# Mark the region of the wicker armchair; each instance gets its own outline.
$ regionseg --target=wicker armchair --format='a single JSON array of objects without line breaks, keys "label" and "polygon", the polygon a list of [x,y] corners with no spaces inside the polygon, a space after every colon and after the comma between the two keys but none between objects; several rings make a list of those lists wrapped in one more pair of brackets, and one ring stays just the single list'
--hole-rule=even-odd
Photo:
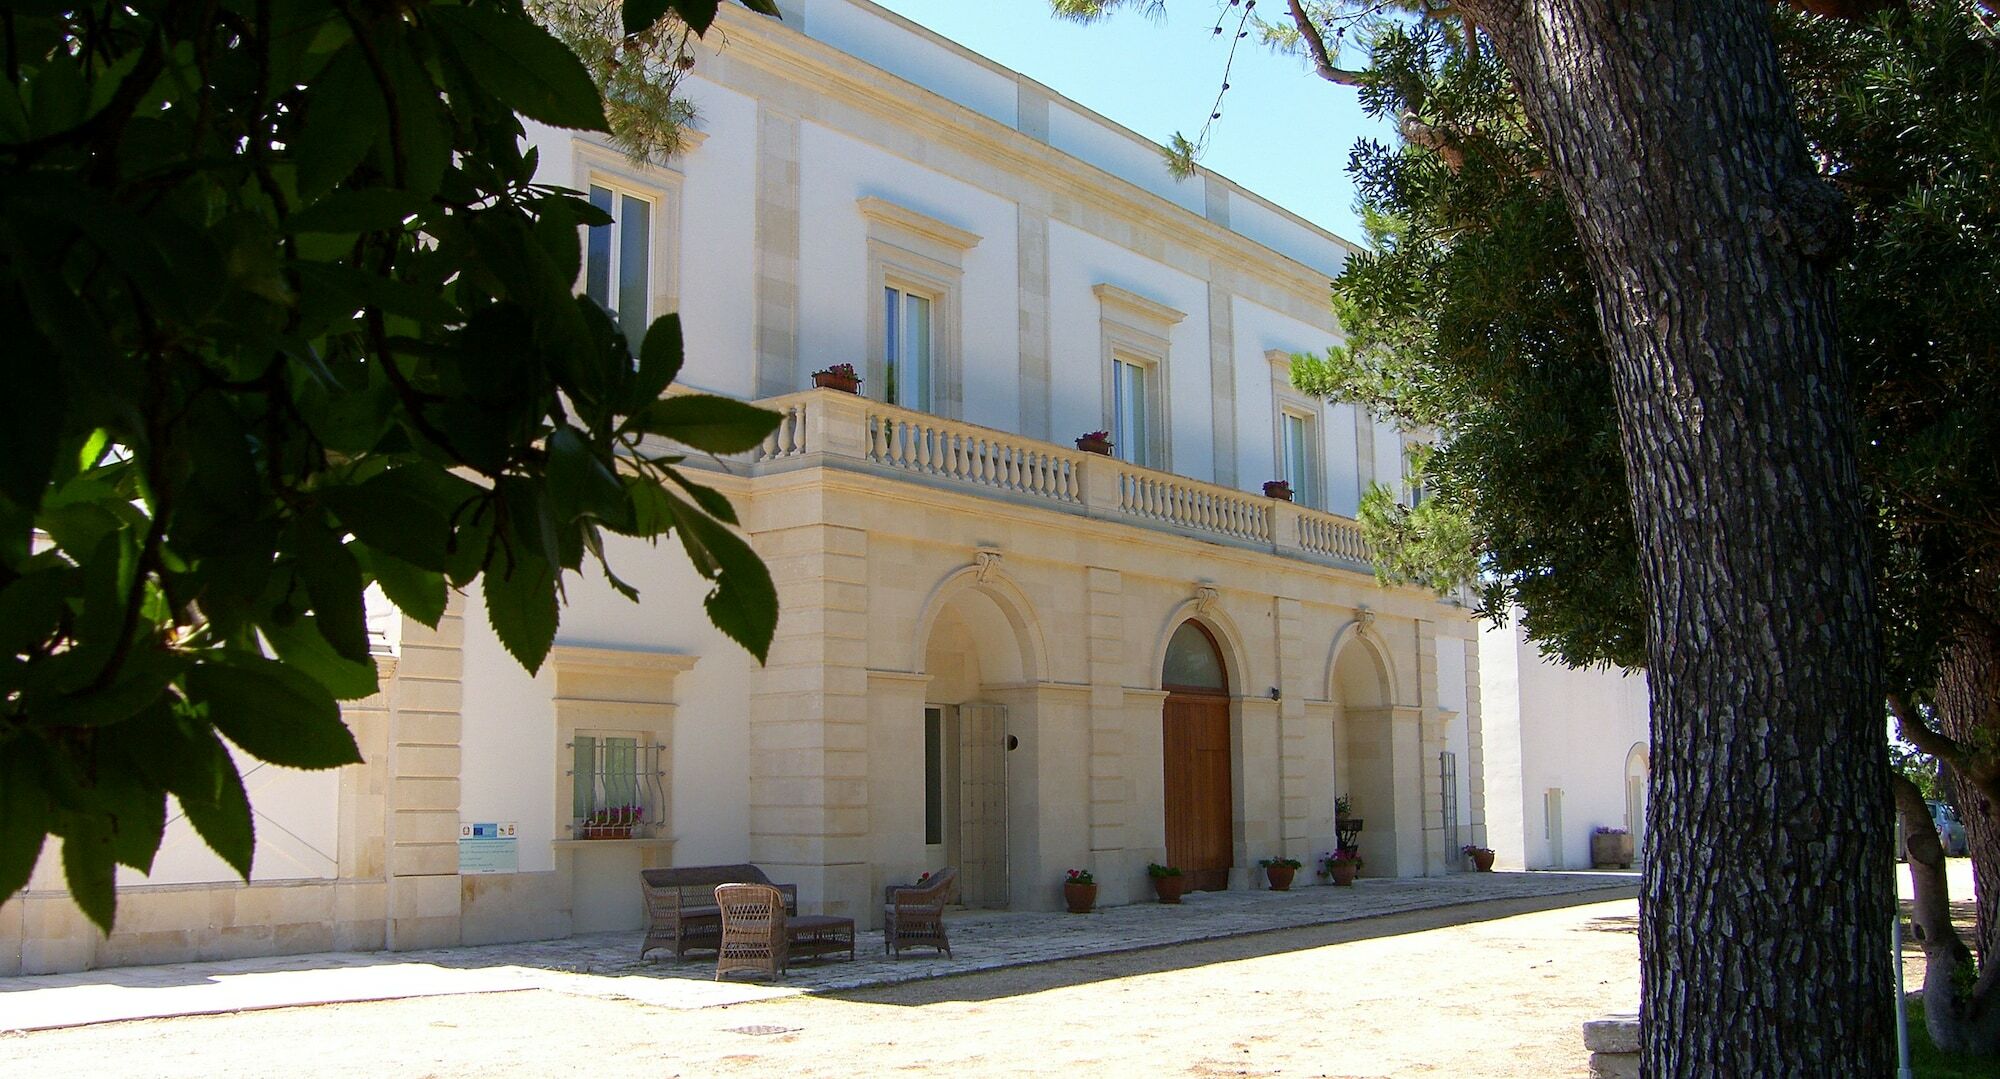
[{"label": "wicker armchair", "polygon": [[785,974],[788,958],[785,900],[779,889],[770,884],[719,884],[714,892],[721,919],[721,932],[717,956],[715,979],[720,981],[724,974],[738,970],[752,970],[774,975]]},{"label": "wicker armchair", "polygon": [[911,945],[931,947],[950,958],[951,951],[943,915],[945,905],[954,897],[958,872],[955,867],[947,867],[931,875],[917,885],[891,885],[885,889],[884,910],[885,916],[884,939],[886,953],[899,957],[903,948]]}]

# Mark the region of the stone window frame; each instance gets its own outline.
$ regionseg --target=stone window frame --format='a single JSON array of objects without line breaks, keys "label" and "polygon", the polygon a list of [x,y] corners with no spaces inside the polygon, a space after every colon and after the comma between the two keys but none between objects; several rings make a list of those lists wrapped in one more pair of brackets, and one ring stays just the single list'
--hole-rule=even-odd
[{"label": "stone window frame", "polygon": [[1170,330],[1187,316],[1184,312],[1110,283],[1098,283],[1092,289],[1100,304],[1100,363],[1103,430],[1112,431],[1115,423],[1115,363],[1121,360],[1144,368],[1149,442],[1137,464],[1161,471],[1172,471],[1172,441],[1168,418],[1172,416],[1168,373],[1171,354]]},{"label": "stone window frame", "polygon": [[[685,173],[673,165],[698,147],[705,137],[699,132],[683,131],[683,151],[663,164],[656,161],[634,162],[621,151],[611,146],[581,138],[573,139],[573,187],[586,195],[592,184],[650,199],[654,207],[649,238],[650,278],[648,325],[663,315],[680,311],[680,253]],[[576,288],[579,293],[585,289],[587,269],[587,228],[579,230],[586,257],[580,268]],[[641,342],[629,342],[636,352]]]},{"label": "stone window frame", "polygon": [[553,783],[556,794],[552,835],[559,841],[578,841],[573,833],[574,778],[572,745],[578,736],[636,737],[644,760],[644,747],[658,745],[659,766],[663,773],[660,802],[650,823],[659,838],[672,838],[673,725],[677,708],[676,679],[696,665],[697,655],[556,644],[547,659],[555,681],[552,696],[555,757]]},{"label": "stone window frame", "polygon": [[869,397],[886,402],[887,327],[883,301],[885,289],[894,288],[930,299],[932,307],[931,400],[918,405],[899,401],[898,406],[956,419],[963,414],[963,264],[965,254],[978,245],[983,237],[876,196],[864,196],[855,203],[867,227],[866,256],[868,354],[862,389]]},{"label": "stone window frame", "polygon": [[1426,495],[1424,485],[1411,482],[1413,456],[1423,450],[1428,444],[1425,438],[1405,434],[1401,441],[1401,457],[1398,486],[1399,501],[1405,508],[1415,509]]},{"label": "stone window frame", "polygon": [[1323,509],[1327,506],[1329,485],[1325,455],[1324,403],[1297,390],[1292,384],[1290,376],[1291,354],[1281,349],[1270,349],[1264,353],[1271,372],[1272,438],[1274,470],[1273,480],[1285,469],[1283,418],[1288,414],[1304,419],[1308,446],[1309,483],[1303,490],[1295,486],[1293,493],[1295,501],[1310,508]]}]

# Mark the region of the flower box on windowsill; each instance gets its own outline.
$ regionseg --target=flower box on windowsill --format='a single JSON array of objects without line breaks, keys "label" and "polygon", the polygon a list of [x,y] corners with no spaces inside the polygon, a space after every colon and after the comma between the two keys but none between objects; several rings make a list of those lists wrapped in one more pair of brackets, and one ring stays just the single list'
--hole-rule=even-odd
[{"label": "flower box on windowsill", "polygon": [[1111,455],[1112,445],[1107,432],[1091,432],[1078,437],[1075,441],[1076,447],[1081,451],[1103,455]]},{"label": "flower box on windowsill", "polygon": [[1263,485],[1263,492],[1267,497],[1289,501],[1293,501],[1293,491],[1288,481],[1280,480],[1266,481]]},{"label": "flower box on windowsill", "polygon": [[814,387],[832,389],[852,394],[856,394],[862,381],[852,364],[837,364],[812,374]]}]

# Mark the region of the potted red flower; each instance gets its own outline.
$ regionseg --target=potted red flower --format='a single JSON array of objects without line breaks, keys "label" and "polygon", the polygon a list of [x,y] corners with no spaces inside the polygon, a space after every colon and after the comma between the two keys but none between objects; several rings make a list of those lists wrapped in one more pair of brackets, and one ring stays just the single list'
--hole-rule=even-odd
[{"label": "potted red flower", "polygon": [[1150,862],[1147,871],[1149,877],[1154,885],[1159,902],[1165,904],[1179,904],[1186,889],[1186,879],[1180,868]]},{"label": "potted red flower", "polygon": [[1289,501],[1293,501],[1293,493],[1290,483],[1285,480],[1274,480],[1263,483],[1263,492],[1267,497]]},{"label": "potted red flower", "polygon": [[1468,844],[1462,848],[1462,852],[1472,860],[1477,872],[1492,872],[1495,854],[1492,849],[1472,844]]},{"label": "potted red flower", "polygon": [[637,805],[623,805],[602,808],[594,811],[585,818],[579,829],[579,837],[586,839],[630,839],[644,816],[644,807]]},{"label": "potted red flower", "polygon": [[1112,448],[1109,431],[1098,430],[1084,433],[1076,438],[1075,443],[1078,449],[1087,452],[1103,455],[1110,455]]},{"label": "potted red flower", "polygon": [[1274,891],[1289,891],[1297,871],[1303,866],[1299,860],[1290,858],[1262,858],[1259,863],[1265,870],[1270,889]]},{"label": "potted red flower", "polygon": [[853,365],[848,363],[838,363],[813,373],[813,383],[816,388],[828,388],[850,393],[858,393],[858,388],[862,380]]},{"label": "potted red flower", "polygon": [[1322,856],[1320,874],[1336,886],[1351,886],[1358,870],[1363,863],[1357,847],[1341,847]]},{"label": "potted red flower", "polygon": [[1075,914],[1086,914],[1092,912],[1098,893],[1098,887],[1091,872],[1087,869],[1069,869],[1063,885],[1063,890],[1068,912]]}]

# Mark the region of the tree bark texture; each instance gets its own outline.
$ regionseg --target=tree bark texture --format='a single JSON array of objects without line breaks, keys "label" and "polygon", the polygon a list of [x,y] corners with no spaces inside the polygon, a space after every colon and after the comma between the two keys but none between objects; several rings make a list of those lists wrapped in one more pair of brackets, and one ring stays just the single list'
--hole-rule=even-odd
[{"label": "tree bark texture", "polygon": [[1475,0],[1460,4],[1490,33],[1547,145],[1591,268],[1611,361],[1648,605],[1652,740],[1649,845],[1642,904],[1642,1070],[1649,1076],[1876,1076],[1893,1070],[1891,826],[1876,623],[1849,380],[1838,357],[1830,260],[1843,238],[1840,202],[1813,173],[1777,63],[1765,5],[1751,0],[1699,3],[1590,0]]},{"label": "tree bark texture", "polygon": [[1968,617],[1947,647],[1939,671],[1933,702],[1940,731],[1968,750],[1975,775],[1962,768],[1944,768],[1949,795],[1964,824],[1974,870],[1977,929],[1973,946],[1984,966],[2000,963],[2000,808],[1994,801],[1994,772],[2000,769],[2000,626],[1982,613]]}]

